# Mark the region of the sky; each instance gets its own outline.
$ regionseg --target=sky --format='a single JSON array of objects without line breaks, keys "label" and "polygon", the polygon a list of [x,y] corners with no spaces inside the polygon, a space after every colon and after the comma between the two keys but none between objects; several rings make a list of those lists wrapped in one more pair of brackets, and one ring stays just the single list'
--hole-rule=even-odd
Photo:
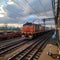
[{"label": "sky", "polygon": [[[34,22],[34,23],[37,22],[37,23],[41,22],[42,23],[42,18],[53,18],[55,16],[53,15],[53,11],[52,11],[52,4],[51,4],[51,0],[0,0],[0,23],[17,23],[17,24],[23,24],[27,22]],[[51,24],[54,24],[54,21],[51,20],[52,22],[50,22]],[[46,22],[47,23],[48,21]],[[38,22],[38,21],[40,21]],[[38,21],[37,20],[38,20]],[[49,23],[48,23],[49,24]]]}]

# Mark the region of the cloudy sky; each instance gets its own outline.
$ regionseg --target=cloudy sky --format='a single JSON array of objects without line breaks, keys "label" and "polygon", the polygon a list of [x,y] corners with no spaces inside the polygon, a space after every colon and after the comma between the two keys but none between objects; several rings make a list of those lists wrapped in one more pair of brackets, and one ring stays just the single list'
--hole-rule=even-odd
[{"label": "cloudy sky", "polygon": [[[20,23],[20,24],[24,24],[25,22],[34,22],[34,23],[37,22],[38,23],[38,22],[41,22],[42,23],[41,19],[42,20],[42,18],[52,18],[52,17],[55,17],[53,16],[53,11],[52,11],[52,3],[51,3],[51,0],[0,0],[0,23],[18,23],[19,24]],[[52,24],[54,23],[54,21],[52,21],[51,19],[52,23],[50,22]],[[48,22],[48,21],[47,21]],[[49,23],[48,23],[49,24]]]}]

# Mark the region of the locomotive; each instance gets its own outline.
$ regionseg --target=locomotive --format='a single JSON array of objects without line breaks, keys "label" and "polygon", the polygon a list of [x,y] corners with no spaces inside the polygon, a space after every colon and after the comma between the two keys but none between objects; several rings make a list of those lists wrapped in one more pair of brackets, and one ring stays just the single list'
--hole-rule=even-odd
[{"label": "locomotive", "polygon": [[24,24],[22,30],[22,36],[26,37],[31,39],[36,36],[43,32],[44,32],[44,27],[40,25],[42,24],[36,24],[27,22],[27,23]]}]

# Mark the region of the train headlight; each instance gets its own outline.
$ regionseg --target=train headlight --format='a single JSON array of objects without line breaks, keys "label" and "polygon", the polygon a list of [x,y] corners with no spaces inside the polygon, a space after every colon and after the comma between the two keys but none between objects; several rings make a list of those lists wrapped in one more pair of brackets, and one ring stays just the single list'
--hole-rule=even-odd
[{"label": "train headlight", "polygon": [[29,38],[32,38],[34,36],[30,35]]}]

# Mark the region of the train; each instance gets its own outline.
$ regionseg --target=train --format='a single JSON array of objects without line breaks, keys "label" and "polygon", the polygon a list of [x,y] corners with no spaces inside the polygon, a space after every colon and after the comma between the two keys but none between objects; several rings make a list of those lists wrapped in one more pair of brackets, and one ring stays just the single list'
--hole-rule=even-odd
[{"label": "train", "polygon": [[0,27],[0,41],[8,39],[16,38],[17,37],[21,37],[21,29],[17,27],[18,28],[12,27],[6,27],[8,28],[4,27]]},{"label": "train", "polygon": [[36,24],[27,22],[27,23],[24,24],[22,30],[22,36],[32,39],[34,37],[35,37],[43,32],[44,32],[44,27],[40,25],[42,24]]},{"label": "train", "polygon": [[17,32],[19,31],[15,32],[4,32],[0,33],[0,40],[10,39],[18,37],[21,37],[21,32]]}]

